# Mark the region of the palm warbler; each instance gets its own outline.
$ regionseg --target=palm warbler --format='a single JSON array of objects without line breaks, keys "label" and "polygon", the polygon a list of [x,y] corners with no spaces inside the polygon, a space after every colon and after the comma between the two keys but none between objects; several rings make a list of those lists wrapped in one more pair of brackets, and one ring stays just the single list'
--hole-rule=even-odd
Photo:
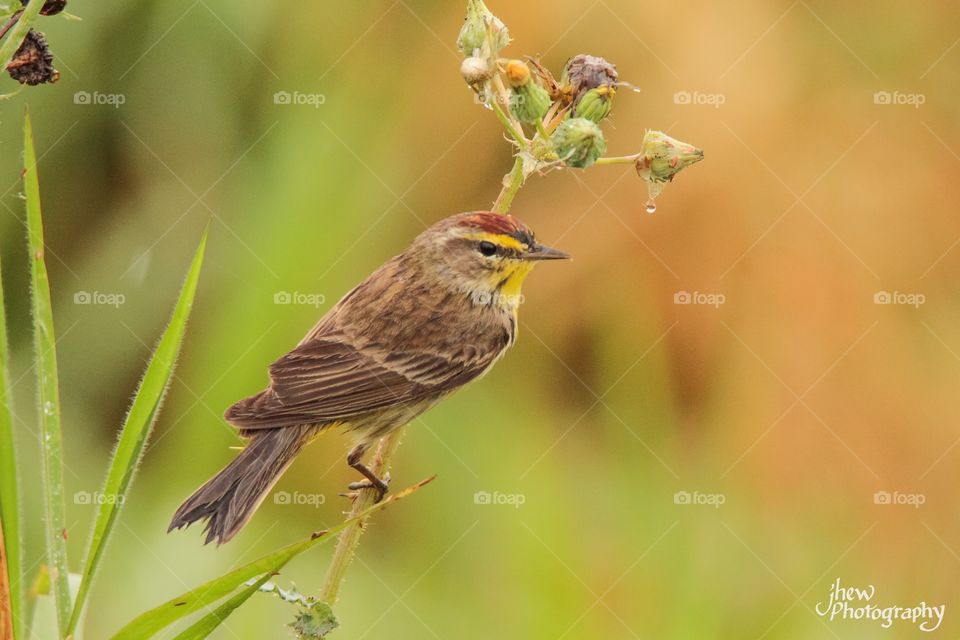
[{"label": "palm warbler", "polygon": [[377,440],[414,419],[450,393],[486,373],[516,338],[520,286],[537,261],[569,258],[567,254],[538,244],[529,228],[513,217],[487,212],[469,212],[448,217],[421,233],[406,251],[391,259],[340,300],[293,350],[269,366],[270,384],[266,389],[229,407],[224,416],[248,441],[241,454],[179,506],[167,531],[183,527],[199,520],[206,520],[206,541],[228,542],[242,527],[301,449],[320,431],[340,425],[354,434],[356,444],[347,457],[347,464],[362,474],[367,482],[350,484],[351,489],[373,488],[381,499],[388,486],[363,463],[364,454]]}]

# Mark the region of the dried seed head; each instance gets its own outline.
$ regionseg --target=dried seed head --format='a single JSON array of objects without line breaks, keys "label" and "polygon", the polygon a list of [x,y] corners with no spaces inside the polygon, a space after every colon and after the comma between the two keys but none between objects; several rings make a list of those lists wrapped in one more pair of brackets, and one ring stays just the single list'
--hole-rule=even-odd
[{"label": "dried seed head", "polygon": [[484,45],[489,44],[489,55],[495,57],[499,51],[507,45],[510,41],[508,29],[501,20],[494,15],[485,5],[483,0],[467,0],[467,15],[458,37],[457,44],[462,53],[467,56],[472,56],[484,50]]},{"label": "dried seed head", "polygon": [[551,140],[558,156],[566,165],[576,168],[587,168],[606,152],[606,145],[602,132],[597,124],[585,118],[570,118],[562,122],[553,133]]},{"label": "dried seed head", "polygon": [[[67,3],[67,0],[46,0],[46,1],[41,8],[40,14],[46,16],[55,15],[63,11]],[[21,2],[24,7],[28,4],[29,0],[21,0]]]},{"label": "dried seed head", "polygon": [[568,87],[573,96],[575,106],[587,92],[593,89],[604,86],[612,88],[616,86],[618,81],[618,74],[614,65],[602,58],[585,54],[581,54],[572,58],[566,63],[561,80],[561,85]]},{"label": "dried seed head", "polygon": [[6,66],[9,75],[20,83],[32,86],[45,83],[54,83],[59,79],[60,75],[53,65],[53,55],[42,33],[30,30],[11,60]]},{"label": "dried seed head", "polygon": [[465,81],[472,87],[490,79],[492,74],[487,62],[483,59],[478,57],[468,57],[463,60],[460,71]]}]

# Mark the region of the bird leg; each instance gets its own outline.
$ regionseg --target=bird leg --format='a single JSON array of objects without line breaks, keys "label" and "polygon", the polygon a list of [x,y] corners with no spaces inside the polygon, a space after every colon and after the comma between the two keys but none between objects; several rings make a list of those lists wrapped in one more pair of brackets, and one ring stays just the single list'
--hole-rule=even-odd
[{"label": "bird leg", "polygon": [[383,478],[378,477],[372,470],[361,461],[369,446],[362,444],[355,447],[350,453],[347,458],[347,464],[365,477],[366,481],[355,482],[348,485],[349,490],[374,489],[378,493],[375,502],[380,502],[388,491],[388,484],[390,480],[390,476],[388,472]]}]

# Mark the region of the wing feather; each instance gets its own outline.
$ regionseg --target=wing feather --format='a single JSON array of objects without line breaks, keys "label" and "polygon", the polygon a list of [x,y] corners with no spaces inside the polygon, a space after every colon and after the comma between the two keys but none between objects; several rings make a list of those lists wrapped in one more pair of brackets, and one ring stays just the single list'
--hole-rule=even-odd
[{"label": "wing feather", "polygon": [[344,421],[361,414],[429,399],[450,391],[483,374],[495,361],[506,347],[509,337],[500,349],[480,349],[468,344],[452,353],[443,355],[414,350],[390,351],[376,345],[365,345],[363,349],[355,347],[341,335],[313,337],[273,363],[269,368],[271,383],[267,389],[230,407],[225,416],[228,422],[244,429],[271,428],[291,425]]}]

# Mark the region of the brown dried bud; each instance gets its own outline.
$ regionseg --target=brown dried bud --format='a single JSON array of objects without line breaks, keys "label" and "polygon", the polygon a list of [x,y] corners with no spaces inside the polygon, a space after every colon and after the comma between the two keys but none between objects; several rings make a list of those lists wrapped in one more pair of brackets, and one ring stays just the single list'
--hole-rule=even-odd
[{"label": "brown dried bud", "polygon": [[42,33],[31,29],[7,65],[7,71],[13,79],[22,84],[36,85],[48,82],[55,82],[60,79],[60,72],[53,68],[53,54]]},{"label": "brown dried bud", "polygon": [[605,86],[612,88],[618,84],[618,74],[614,65],[603,58],[584,54],[580,54],[572,58],[566,63],[560,83],[572,93],[574,107],[584,95],[592,89]]},{"label": "brown dried bud", "polygon": [[[39,13],[46,16],[55,15],[63,11],[67,3],[67,0],[46,0]],[[28,3],[29,0],[21,0],[22,5],[25,7]]]},{"label": "brown dried bud", "polygon": [[61,75],[53,66],[53,55],[42,33],[30,30],[11,60],[6,66],[9,75],[20,83],[32,86],[45,83],[55,83]]}]

